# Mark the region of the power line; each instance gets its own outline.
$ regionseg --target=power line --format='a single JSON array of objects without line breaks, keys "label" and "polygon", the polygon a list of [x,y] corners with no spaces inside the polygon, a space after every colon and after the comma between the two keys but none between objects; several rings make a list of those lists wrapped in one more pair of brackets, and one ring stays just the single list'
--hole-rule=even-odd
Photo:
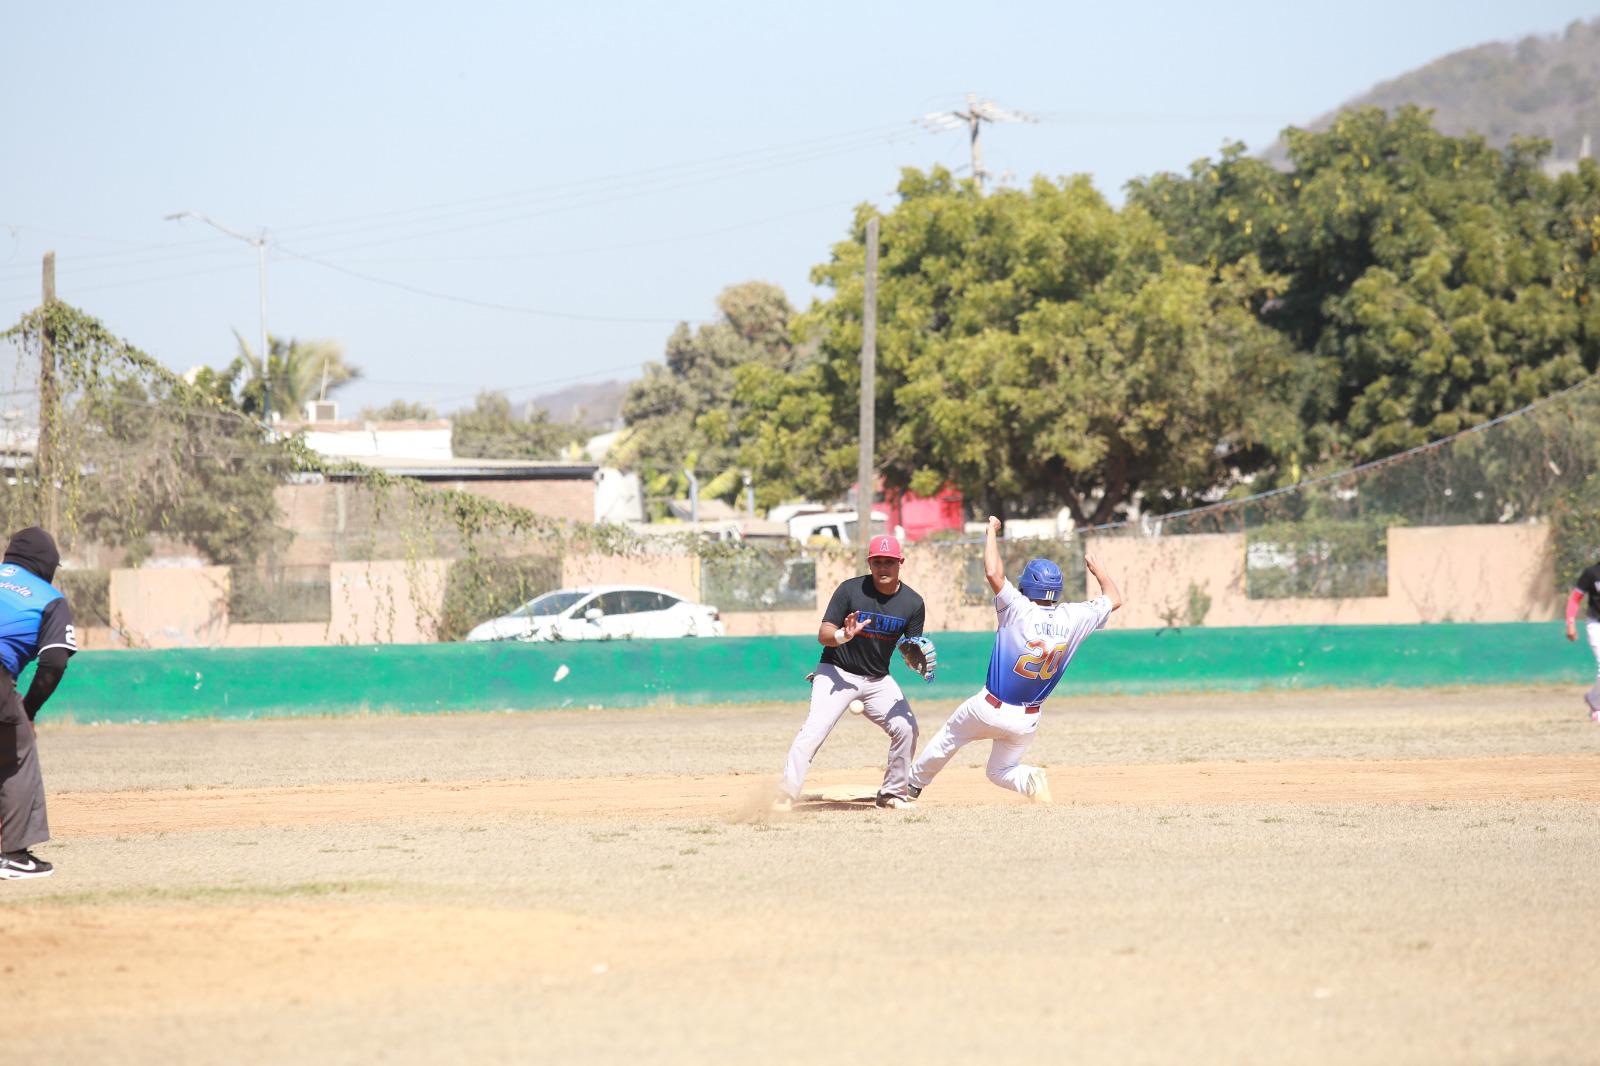
[{"label": "power line", "polygon": [[[255,269],[254,264],[232,264],[178,273],[131,279],[86,286],[72,286],[73,295],[84,293],[119,289],[202,276],[210,276],[222,273],[246,269]],[[0,303],[37,302],[37,294],[29,293],[10,296],[0,296]]]},{"label": "power line", "polygon": [[[334,248],[324,247],[312,249],[318,254],[334,254],[497,227],[587,208],[606,206],[651,195],[762,173],[853,151],[862,146],[851,145],[800,157],[784,157],[710,175],[690,178],[665,186],[646,186],[609,190],[603,195],[592,195],[585,199],[559,200],[551,205],[507,215],[503,214],[419,232],[404,232],[391,236],[382,236]],[[363,230],[318,234],[313,240],[322,240],[340,236],[358,236]],[[461,212],[418,221],[446,221],[483,212]]]},{"label": "power line", "polygon": [[287,256],[374,284],[380,285],[443,301],[517,314],[566,320],[624,324],[677,324],[685,319],[677,318],[605,316],[566,312],[486,301],[432,290],[363,273],[323,260],[299,253],[279,245],[279,250]]},{"label": "power line", "polygon": [[404,263],[435,264],[439,263],[512,261],[532,259],[554,258],[621,251],[679,243],[746,230],[771,223],[831,209],[845,207],[859,202],[859,198],[853,197],[707,230],[624,243],[523,252],[513,252],[479,255],[402,258],[388,257],[370,260],[354,260],[359,263],[370,262],[395,264]]},{"label": "power line", "polygon": [[656,175],[670,175],[676,172],[713,172],[727,164],[761,161],[762,157],[780,157],[783,162],[796,154],[815,155],[818,149],[829,155],[841,149],[851,150],[884,139],[893,140],[914,131],[905,123],[892,123],[774,146],[743,150],[697,160],[661,165],[640,170],[575,180],[509,192],[421,206],[278,228],[285,233],[341,227],[351,223],[460,209],[503,201],[530,199],[537,201],[570,195],[567,190],[586,195],[598,188],[609,186],[629,186]]},{"label": "power line", "polygon": [[[852,152],[882,141],[891,142],[921,135],[910,123],[896,123],[796,142],[594,178],[569,181],[518,191],[318,222],[272,227],[274,233],[299,235],[303,240],[322,240],[426,225],[491,213],[496,216],[458,227],[403,235],[392,240],[418,239],[515,221],[662,192],[667,192],[765,170]],[[132,264],[158,262],[219,254],[215,240],[156,245],[138,244],[127,250],[76,255],[73,262],[96,261],[93,269],[109,269]],[[20,269],[0,272],[0,280],[31,276]],[[544,204],[544,210],[508,216],[506,212]],[[10,223],[12,230],[32,228],[50,232],[47,228]],[[113,239],[74,234],[81,239],[106,241]]]},{"label": "power line", "polygon": [[[116,252],[75,254],[70,258],[76,271],[118,269],[133,265],[172,262],[193,258],[220,255],[226,248],[213,238],[202,238],[192,241],[145,243],[134,249]],[[28,275],[29,271],[18,268],[0,272],[0,281],[17,280]],[[16,229],[32,229],[42,233],[57,233],[61,232],[44,227],[18,225]],[[135,257],[113,262],[104,261],[114,257]],[[84,240],[110,240],[81,235]]]},{"label": "power line", "polygon": [[[807,154],[758,159],[741,169],[705,174],[662,187],[636,187],[569,203],[558,203],[540,210],[502,217],[493,217],[418,233],[405,233],[331,249],[314,249],[317,255],[333,254],[493,227],[567,211],[599,206],[751,174],[856,150],[865,143],[858,137]],[[660,323],[681,321],[677,319],[569,314],[468,299],[435,292],[363,274],[304,253],[288,253],[294,256],[378,284],[407,289],[417,294],[504,311],[583,321]],[[212,247],[193,249],[187,244],[174,245],[175,255],[154,254],[120,263],[101,263],[85,269],[110,269],[200,257],[215,257],[223,253],[212,241]],[[235,268],[226,265],[215,270],[207,269],[86,286],[73,286],[73,292],[102,291],[197,276]],[[31,293],[0,297],[0,303],[28,302],[32,299]],[[446,220],[475,212],[463,212],[456,215],[417,219],[413,224]],[[314,239],[356,235],[359,231],[320,233]],[[640,246],[649,243],[672,243],[673,239],[663,239],[658,242],[640,242]],[[309,227],[289,227],[275,232],[304,229]],[[904,133],[917,134],[902,127],[894,127]],[[875,131],[873,138],[880,139],[886,134]]]}]

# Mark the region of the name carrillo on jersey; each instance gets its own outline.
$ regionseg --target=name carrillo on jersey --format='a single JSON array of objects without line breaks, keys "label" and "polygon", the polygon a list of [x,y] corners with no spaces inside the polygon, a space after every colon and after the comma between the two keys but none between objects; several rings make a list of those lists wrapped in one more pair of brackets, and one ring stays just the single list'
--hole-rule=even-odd
[{"label": "name carrillo on jersey", "polygon": [[1047,617],[1036,617],[1027,629],[1035,636],[1044,637],[1067,637],[1072,635],[1073,627],[1067,619],[1059,619]]}]

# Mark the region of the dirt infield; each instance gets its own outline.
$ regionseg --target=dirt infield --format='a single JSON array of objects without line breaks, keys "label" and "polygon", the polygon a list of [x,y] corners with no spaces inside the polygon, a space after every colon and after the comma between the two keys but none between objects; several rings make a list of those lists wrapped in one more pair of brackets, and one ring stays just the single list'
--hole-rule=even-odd
[{"label": "dirt infield", "polygon": [[[1050,769],[1058,804],[1034,808],[986,783],[978,766],[987,746],[963,753],[914,811],[884,812],[852,798],[870,793],[883,752],[881,733],[848,718],[821,753],[808,787],[821,795],[781,818],[760,811],[801,711],[798,706],[113,727],[45,726],[41,741],[56,839],[38,850],[60,868],[51,880],[1,884],[0,933],[15,1055],[54,1063],[837,1062],[975,1062],[1010,1057],[1089,1062],[1594,1062],[1594,977],[1600,946],[1600,736],[1565,689],[1488,689],[1405,693],[1314,693],[1064,702],[1050,708],[1034,752]],[[921,708],[926,732],[943,709]]]}]

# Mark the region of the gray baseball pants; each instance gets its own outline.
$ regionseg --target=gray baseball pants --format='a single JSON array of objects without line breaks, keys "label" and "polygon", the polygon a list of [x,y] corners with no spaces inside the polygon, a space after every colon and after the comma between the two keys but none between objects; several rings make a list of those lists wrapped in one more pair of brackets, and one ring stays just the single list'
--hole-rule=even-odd
[{"label": "gray baseball pants", "polygon": [[861,699],[866,707],[863,715],[889,735],[890,747],[881,793],[903,798],[908,797],[909,776],[918,735],[918,727],[914,714],[899,685],[891,676],[870,677],[842,670],[830,664],[823,663],[818,666],[813,679],[809,713],[789,751],[780,790],[792,799],[798,799],[807,773],[818,751],[854,699]]},{"label": "gray baseball pants", "polygon": [[33,723],[29,721],[12,677],[0,669],[0,850],[7,853],[24,850],[49,839],[44,787],[36,748],[36,736]]}]

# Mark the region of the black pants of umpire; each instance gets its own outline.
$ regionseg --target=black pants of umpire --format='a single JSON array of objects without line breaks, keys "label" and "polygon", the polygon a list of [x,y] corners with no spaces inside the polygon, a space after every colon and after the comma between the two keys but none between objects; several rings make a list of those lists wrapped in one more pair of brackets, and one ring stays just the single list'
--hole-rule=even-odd
[{"label": "black pants of umpire", "polygon": [[44,787],[36,747],[36,736],[33,724],[27,717],[14,679],[5,670],[0,670],[0,850],[8,853],[23,850],[49,839]]}]

